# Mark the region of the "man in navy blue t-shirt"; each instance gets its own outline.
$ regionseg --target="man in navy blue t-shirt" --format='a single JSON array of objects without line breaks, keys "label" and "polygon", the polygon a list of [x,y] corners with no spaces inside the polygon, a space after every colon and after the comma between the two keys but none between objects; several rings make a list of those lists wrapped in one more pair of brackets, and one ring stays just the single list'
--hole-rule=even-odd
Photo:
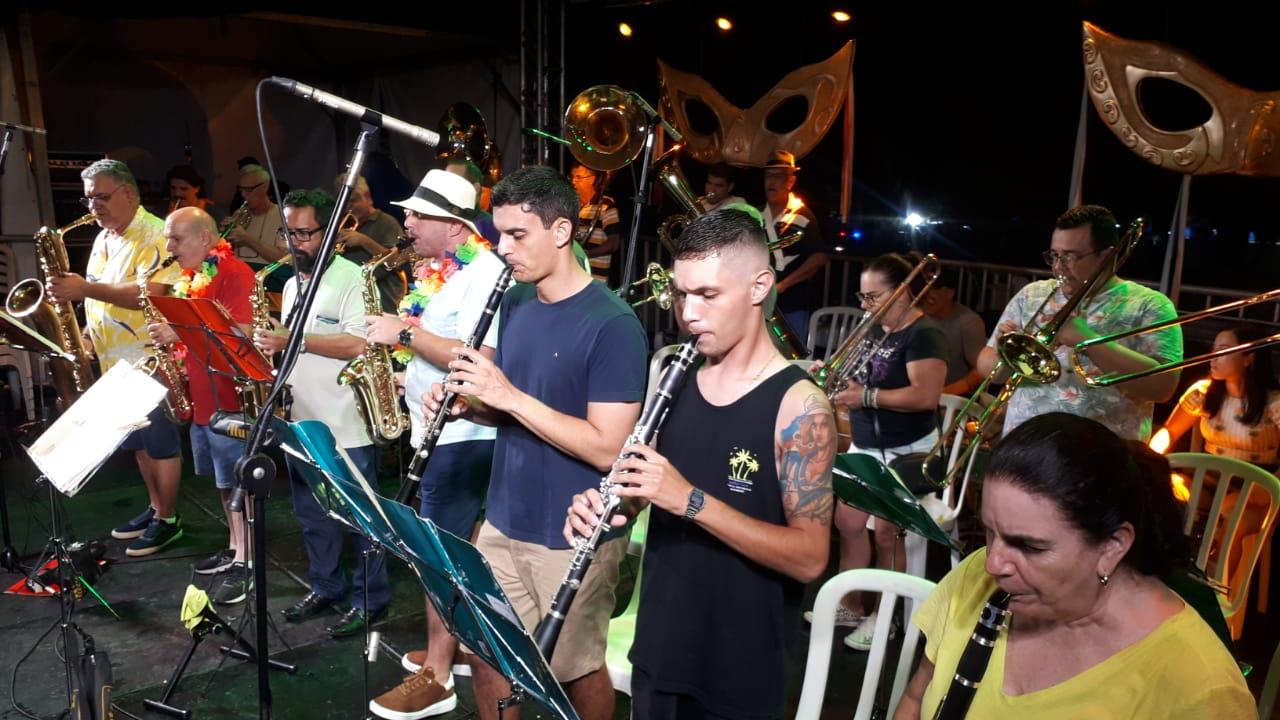
[{"label": "man in navy blue t-shirt", "polygon": [[[485,521],[476,542],[528,630],[532,630],[547,612],[574,552],[562,536],[564,514],[574,495],[596,485],[613,464],[639,416],[646,382],[647,349],[643,331],[633,311],[586,271],[573,255],[573,230],[580,209],[577,194],[565,178],[549,167],[526,167],[511,174],[493,189],[494,220],[501,236],[497,251],[511,265],[516,283],[503,299],[497,353],[492,361],[462,347],[450,367],[464,397],[452,411],[498,427]],[[606,720],[613,716],[614,694],[605,666],[606,635],[624,542],[619,537],[602,543],[569,611],[550,664],[583,720]],[[476,703],[482,718],[496,717],[497,701],[511,692],[505,680],[487,665],[472,658]],[[444,397],[438,384],[423,400],[433,414]]]}]

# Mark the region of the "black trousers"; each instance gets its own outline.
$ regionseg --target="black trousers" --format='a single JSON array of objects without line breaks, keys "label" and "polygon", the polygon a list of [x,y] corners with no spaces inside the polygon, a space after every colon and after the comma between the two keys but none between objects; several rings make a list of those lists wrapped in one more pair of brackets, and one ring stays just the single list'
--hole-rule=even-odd
[{"label": "black trousers", "polygon": [[633,666],[631,682],[632,712],[631,720],[732,720],[729,716],[719,715],[707,710],[693,696],[665,692],[655,689],[652,683],[652,678],[638,668]]}]

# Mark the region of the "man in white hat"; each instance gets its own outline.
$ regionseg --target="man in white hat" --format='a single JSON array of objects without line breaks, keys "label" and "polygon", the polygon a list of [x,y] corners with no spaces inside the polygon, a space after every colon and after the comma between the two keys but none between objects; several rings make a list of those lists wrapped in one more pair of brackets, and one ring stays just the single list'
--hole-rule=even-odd
[{"label": "man in white hat", "polygon": [[[413,282],[396,315],[385,313],[366,317],[368,341],[396,347],[401,358],[409,354],[405,384],[415,447],[422,443],[426,422],[421,396],[448,373],[447,364],[456,357],[451,351],[472,334],[504,265],[476,228],[476,187],[462,176],[442,170],[429,171],[412,197],[393,203],[406,209],[405,232],[414,242],[414,250],[426,260],[415,267]],[[496,429],[461,419],[446,425],[421,479],[419,514],[460,538],[471,538],[487,491]],[[370,702],[371,713],[394,720],[407,717],[422,718],[451,712],[458,705],[450,669],[457,645],[431,604],[426,603],[428,649],[410,651],[401,662],[412,674],[397,687]],[[478,351],[487,358],[493,358],[498,328],[496,317]]]}]

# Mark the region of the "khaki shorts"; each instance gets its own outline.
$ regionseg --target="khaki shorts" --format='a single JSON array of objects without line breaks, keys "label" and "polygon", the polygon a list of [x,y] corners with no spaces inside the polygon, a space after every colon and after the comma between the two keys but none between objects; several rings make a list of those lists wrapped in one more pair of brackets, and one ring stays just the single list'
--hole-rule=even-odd
[{"label": "khaki shorts", "polygon": [[[616,538],[605,543],[598,549],[571,606],[553,653],[551,668],[556,678],[562,683],[576,680],[603,667],[605,663],[608,624],[615,604],[614,591],[619,579],[619,565],[626,548],[625,538]],[[487,521],[481,527],[476,543],[530,635],[548,612],[574,553],[574,549],[550,549],[540,545],[509,539]]]}]

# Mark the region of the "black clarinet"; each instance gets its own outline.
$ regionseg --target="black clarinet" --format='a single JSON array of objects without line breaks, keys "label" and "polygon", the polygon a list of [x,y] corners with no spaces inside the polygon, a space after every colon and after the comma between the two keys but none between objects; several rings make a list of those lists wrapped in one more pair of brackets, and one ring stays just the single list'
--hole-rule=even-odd
[{"label": "black clarinet", "polygon": [[[447,390],[439,410],[430,419],[423,440],[414,451],[407,473],[396,495],[396,501],[406,505],[418,484],[448,420],[452,406],[459,394],[456,390]],[[511,266],[505,266],[498,279],[487,301],[483,312],[465,343],[469,349],[476,350],[480,347],[500,306],[503,295],[511,283],[512,271]]]},{"label": "black clarinet", "polygon": [[[615,491],[615,470],[601,479],[599,490],[605,507],[590,537],[579,539],[564,579],[558,589],[548,613],[537,628],[534,639],[544,658],[550,660],[564,622],[578,590],[621,502]],[[687,372],[700,355],[696,348],[697,335],[686,340],[678,349],[671,364],[664,370],[657,388],[625,444],[649,444],[656,437],[668,414]],[[621,458],[632,457],[624,453]]]},{"label": "black clarinet", "polygon": [[963,720],[984,675],[1000,631],[1006,627],[1005,622],[1010,613],[1007,608],[1010,596],[1007,592],[997,590],[987,602],[970,638],[958,661],[955,675],[934,716],[934,720]]}]

